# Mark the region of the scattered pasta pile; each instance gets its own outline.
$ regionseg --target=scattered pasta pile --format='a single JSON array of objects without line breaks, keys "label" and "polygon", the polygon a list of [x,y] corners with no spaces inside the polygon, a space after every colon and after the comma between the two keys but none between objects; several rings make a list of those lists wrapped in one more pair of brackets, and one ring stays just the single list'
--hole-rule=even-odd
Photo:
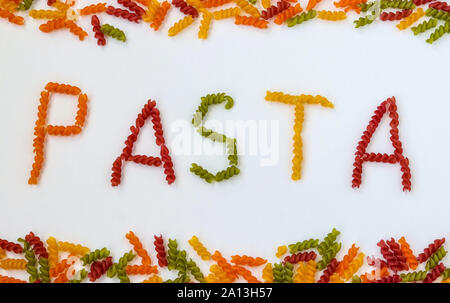
[{"label": "scattered pasta pile", "polygon": [[[153,246],[156,257],[153,262],[148,251],[135,233],[131,231],[125,235],[133,249],[124,254],[116,261],[107,248],[93,250],[81,245],[56,240],[53,236],[47,239],[46,244],[32,232],[23,238],[19,238],[16,243],[0,239],[0,272],[6,271],[9,275],[0,275],[0,283],[28,283],[12,276],[15,272],[26,271],[29,276],[28,282],[35,283],[79,283],[87,281],[94,282],[100,278],[106,277],[122,283],[130,283],[130,276],[140,276],[142,283],[186,283],[190,282],[211,283],[225,283],[238,282],[242,279],[250,283],[342,283],[346,282],[363,283],[435,282],[450,283],[450,270],[444,265],[443,260],[447,253],[444,246],[445,238],[435,240],[418,255],[414,254],[405,238],[378,241],[377,245],[380,249],[381,257],[366,257],[354,243],[341,258],[336,257],[342,248],[342,243],[336,241],[341,232],[334,229],[322,239],[310,239],[278,247],[275,255],[278,260],[271,262],[263,258],[244,255],[232,255],[229,259],[218,251],[211,253],[195,235],[188,242],[198,259],[209,264],[209,274],[204,274],[198,265],[174,239],[165,239],[161,236],[154,236]],[[363,264],[372,267],[368,272],[361,273]],[[163,279],[169,272],[177,278],[171,279]]]},{"label": "scattered pasta pile", "polygon": [[[169,11],[173,7],[185,15],[171,26],[168,31],[168,36],[176,36],[188,27],[198,24],[198,39],[207,39],[213,21],[230,18],[234,19],[236,25],[254,27],[260,29],[268,29],[271,20],[278,25],[285,25],[292,27],[313,19],[320,19],[328,21],[338,21],[345,20],[350,11],[363,16],[354,21],[356,29],[371,24],[377,20],[385,22],[398,22],[396,26],[399,30],[411,29],[415,36],[430,31],[427,42],[431,44],[450,32],[450,5],[445,2],[430,0],[378,0],[371,2],[367,0],[340,0],[334,3],[335,11],[317,10],[323,0],[308,0],[305,10],[296,0],[262,0],[176,0],[160,2],[156,0],[117,0],[117,7],[103,2],[92,4],[85,7],[75,8],[76,4],[74,0],[68,0],[64,3],[59,0],[46,0],[50,9],[31,9],[33,5],[33,0],[0,0],[0,17],[11,23],[24,26],[24,18],[17,14],[22,11],[28,11],[30,18],[48,20],[38,28],[46,34],[57,30],[66,29],[83,41],[88,33],[75,23],[81,17],[91,17],[92,31],[99,47],[106,45],[106,36],[125,42],[126,36],[123,30],[107,23],[103,24],[98,16],[105,14],[134,23],[148,23],[151,29],[158,31],[168,15]],[[425,4],[429,7],[424,9]]]}]

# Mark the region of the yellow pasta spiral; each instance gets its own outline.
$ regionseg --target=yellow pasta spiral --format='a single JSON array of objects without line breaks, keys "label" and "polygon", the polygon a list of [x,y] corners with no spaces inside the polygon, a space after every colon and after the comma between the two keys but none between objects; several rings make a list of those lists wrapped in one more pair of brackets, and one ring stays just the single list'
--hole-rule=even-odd
[{"label": "yellow pasta spiral", "polygon": [[1,247],[0,250],[0,260],[6,257],[6,254],[5,249],[4,251]]},{"label": "yellow pasta spiral", "polygon": [[252,5],[246,0],[234,0],[235,3],[244,11],[250,15],[255,18],[259,18],[260,17],[260,13],[256,7]]},{"label": "yellow pasta spiral", "polygon": [[169,30],[168,33],[168,35],[172,37],[176,35],[183,30],[193,23],[194,20],[193,19],[191,15],[189,15],[175,23]]},{"label": "yellow pasta spiral", "polygon": [[318,11],[317,14],[318,18],[320,19],[332,21],[338,21],[346,19],[346,13],[343,11]]},{"label": "yellow pasta spiral", "polygon": [[23,259],[4,259],[0,261],[0,268],[7,270],[25,270],[27,266],[27,260]]},{"label": "yellow pasta spiral", "polygon": [[19,4],[16,3],[16,2],[9,0],[0,0],[0,7],[12,13],[17,11],[18,9]]},{"label": "yellow pasta spiral", "polygon": [[294,156],[292,160],[292,177],[291,175],[292,180],[300,180],[301,176],[301,171],[303,158],[303,154],[302,149],[303,147],[301,134],[303,126],[304,118],[304,106],[301,104],[296,104],[295,107],[294,131],[293,142],[293,152]]},{"label": "yellow pasta spiral", "polygon": [[239,15],[241,11],[242,10],[238,7],[234,7],[232,8],[224,9],[216,11],[213,12],[214,18],[215,20],[219,20],[227,18],[231,18]]},{"label": "yellow pasta spiral", "polygon": [[148,3],[150,4],[146,7],[148,8],[143,16],[143,21],[149,23],[151,23],[154,19],[155,15],[157,11],[160,7],[160,3],[156,0],[152,0]]},{"label": "yellow pasta spiral", "polygon": [[263,7],[264,8],[266,9],[270,7],[271,5],[271,0],[262,0],[261,3]]},{"label": "yellow pasta spiral", "polygon": [[344,280],[341,279],[338,274],[334,273],[336,274],[334,274],[330,276],[330,281],[328,282],[333,283],[345,283]]},{"label": "yellow pasta spiral", "polygon": [[282,246],[279,246],[277,249],[276,256],[277,258],[281,258],[285,253],[286,255],[287,250],[288,250],[286,245]]},{"label": "yellow pasta spiral", "polygon": [[82,245],[70,243],[71,242],[65,242],[59,241],[58,243],[58,247],[60,251],[63,251],[68,252],[73,255],[83,256],[91,251],[90,250],[88,247],[86,247],[82,246]]},{"label": "yellow pasta spiral", "polygon": [[344,272],[342,276],[345,282],[352,278],[353,275],[360,269],[364,262],[364,255],[363,253],[359,253],[357,257],[349,264],[348,268],[344,270]]},{"label": "yellow pasta spiral", "polygon": [[202,8],[203,8],[203,4],[201,0],[186,0],[187,4],[188,4],[192,6],[198,10]]},{"label": "yellow pasta spiral", "polygon": [[316,268],[317,268],[315,260],[311,260],[307,262],[301,262],[298,268],[297,269],[296,274],[294,277],[294,283],[314,283],[315,281]]},{"label": "yellow pasta spiral", "polygon": [[142,283],[163,283],[163,279],[159,276],[158,275],[154,275],[149,278],[143,281]]},{"label": "yellow pasta spiral", "polygon": [[52,6],[54,7],[60,11],[66,12],[69,8],[70,6],[66,4],[59,1],[56,1]]},{"label": "yellow pasta spiral", "polygon": [[273,273],[272,264],[270,263],[268,263],[264,268],[262,272],[262,279],[263,279],[265,283],[273,283]]},{"label": "yellow pasta spiral", "polygon": [[450,278],[447,278],[449,279],[443,280],[442,279],[441,283],[450,283]]},{"label": "yellow pasta spiral", "polygon": [[31,10],[29,13],[30,17],[34,18],[35,19],[57,19],[64,18],[67,12],[63,11],[43,10]]},{"label": "yellow pasta spiral", "polygon": [[59,257],[58,246],[56,239],[53,237],[49,237],[46,242],[47,244],[47,248],[49,256],[48,259],[50,268],[54,268],[57,265],[59,261]]},{"label": "yellow pasta spiral", "polygon": [[232,280],[227,274],[219,265],[215,264],[210,267],[211,275],[209,275],[210,279],[212,279],[216,281],[215,283],[230,283],[233,281]]},{"label": "yellow pasta spiral", "polygon": [[204,10],[203,13],[203,17],[201,21],[201,26],[200,24],[198,36],[201,39],[207,39],[210,25],[213,15],[208,11]]},{"label": "yellow pasta spiral", "polygon": [[325,107],[334,108],[333,104],[327,99],[319,95],[315,96],[309,95],[300,95],[296,96],[282,93],[283,92],[273,92],[267,91],[266,95],[265,100],[275,102],[279,102],[281,103],[294,105],[299,103],[308,104],[319,104]]},{"label": "yellow pasta spiral", "polygon": [[211,255],[201,242],[199,240],[196,236],[193,236],[188,242],[196,252],[202,259],[203,260],[209,260],[211,259]]},{"label": "yellow pasta spiral", "polygon": [[416,11],[409,16],[402,20],[397,26],[397,27],[399,30],[403,30],[407,28],[414,23],[424,16],[425,14],[424,10],[422,8],[418,8]]}]

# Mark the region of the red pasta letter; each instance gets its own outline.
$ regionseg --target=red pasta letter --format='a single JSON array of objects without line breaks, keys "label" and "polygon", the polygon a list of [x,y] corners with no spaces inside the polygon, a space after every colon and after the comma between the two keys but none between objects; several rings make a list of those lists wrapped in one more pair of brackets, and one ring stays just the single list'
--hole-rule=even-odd
[{"label": "red pasta letter", "polygon": [[[64,84],[53,83],[51,82],[46,85],[45,90],[41,92],[40,104],[38,108],[38,118],[36,121],[34,131],[35,138],[33,141],[34,161],[28,182],[30,184],[37,184],[44,161],[44,148],[46,135],[67,136],[79,134],[83,128],[87,112],[87,103],[88,99],[85,94],[81,94],[81,90],[77,87]],[[48,109],[51,93],[58,93],[78,96],[78,110],[75,119],[75,124],[68,126],[60,126],[46,125]]]},{"label": "red pasta letter", "polygon": [[[378,162],[394,164],[399,163],[401,167],[403,191],[411,191],[411,175],[409,165],[409,160],[403,156],[402,144],[399,138],[399,132],[398,128],[399,122],[395,97],[391,97],[381,103],[376,110],[369,124],[363,134],[359,143],[358,142],[354,164],[352,184],[353,188],[357,188],[361,185],[362,165],[365,161],[372,162]],[[388,111],[391,120],[390,125],[391,128],[390,133],[391,134],[390,139],[394,148],[394,154],[368,153],[366,151],[367,147],[371,140],[373,134],[377,128],[386,111]]]},{"label": "red pasta letter", "polygon": [[[120,156],[114,161],[112,169],[112,175],[111,182],[112,186],[117,186],[121,183],[122,169],[123,161],[131,161],[140,164],[159,167],[163,161],[164,171],[168,184],[174,183],[175,177],[172,161],[168,149],[165,144],[159,110],[156,107],[156,101],[149,100],[137,117],[135,126],[131,126],[131,133],[125,142],[125,146]],[[155,133],[156,143],[160,148],[160,158],[142,155],[132,155],[133,147],[139,135],[140,130],[144,125],[146,121],[150,116]]]}]

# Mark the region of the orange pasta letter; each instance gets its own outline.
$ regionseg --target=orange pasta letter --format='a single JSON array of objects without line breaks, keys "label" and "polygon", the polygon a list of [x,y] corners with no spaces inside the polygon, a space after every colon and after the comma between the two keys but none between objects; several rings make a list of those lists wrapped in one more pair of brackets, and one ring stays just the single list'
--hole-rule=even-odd
[{"label": "orange pasta letter", "polygon": [[[67,136],[79,134],[83,128],[87,112],[87,103],[88,99],[86,94],[82,94],[80,89],[74,86],[49,82],[41,93],[40,104],[38,107],[38,117],[35,124],[34,132],[35,138],[33,142],[34,161],[28,182],[30,184],[38,184],[38,181],[44,161],[44,151],[45,139],[47,135],[63,136]],[[78,97],[78,110],[75,119],[75,125],[64,126],[47,125],[47,121],[48,107],[51,95],[54,93],[66,94],[76,96]]]}]

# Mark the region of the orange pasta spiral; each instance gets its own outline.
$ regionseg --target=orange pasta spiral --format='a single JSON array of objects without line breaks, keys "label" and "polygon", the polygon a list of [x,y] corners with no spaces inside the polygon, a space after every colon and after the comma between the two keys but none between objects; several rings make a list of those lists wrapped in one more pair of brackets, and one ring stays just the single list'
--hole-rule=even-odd
[{"label": "orange pasta spiral", "polygon": [[80,94],[79,98],[78,99],[78,106],[77,104],[78,109],[77,114],[75,119],[76,123],[77,126],[82,127],[84,126],[85,121],[87,113],[87,106],[88,98],[86,94]]},{"label": "orange pasta spiral", "polygon": [[142,244],[139,239],[133,232],[134,231],[131,231],[125,235],[131,245],[133,245],[133,249],[142,260],[142,265],[147,265],[145,266],[151,265],[151,259],[147,251],[147,250],[144,249]]},{"label": "orange pasta spiral", "polygon": [[235,17],[235,24],[240,25],[245,25],[252,26],[258,28],[264,29],[267,28],[268,22],[265,20],[263,20],[258,18],[243,16],[239,16],[239,15]]},{"label": "orange pasta spiral", "polygon": [[43,24],[39,26],[39,28],[42,32],[47,33],[60,29],[65,28],[66,22],[65,24],[65,19],[52,19],[54,20],[49,20],[48,22]]},{"label": "orange pasta spiral", "polygon": [[73,95],[79,95],[81,92],[80,88],[73,86],[65,84],[61,84],[53,82],[49,82],[44,88],[50,92],[54,92],[57,93]]},{"label": "orange pasta spiral", "polygon": [[308,11],[313,9],[320,1],[321,3],[321,0],[309,0],[309,2],[308,2],[306,10],[308,10]]},{"label": "orange pasta spiral", "polygon": [[347,255],[344,256],[342,261],[339,264],[335,272],[339,274],[341,277],[343,276],[345,271],[349,266],[350,264],[357,255],[359,248],[360,247],[356,247],[354,243],[349,249]]},{"label": "orange pasta spiral", "polygon": [[239,266],[235,265],[237,266],[233,266],[234,271],[239,275],[244,278],[247,282],[252,283],[262,283],[255,277],[254,277],[250,271],[243,267]]},{"label": "orange pasta spiral", "polygon": [[214,251],[216,252],[212,255],[212,259],[217,262],[217,263],[219,266],[233,282],[237,277],[235,270],[226,260],[219,251]]},{"label": "orange pasta spiral", "polygon": [[47,248],[49,256],[48,259],[49,263],[49,267],[51,268],[55,267],[59,260],[58,244],[57,243],[56,239],[53,237],[49,237],[46,242],[47,244]]},{"label": "orange pasta spiral", "polygon": [[259,257],[254,258],[249,256],[243,255],[244,256],[235,255],[231,257],[231,262],[237,265],[241,265],[254,266],[254,267],[262,265],[268,262],[264,259]]},{"label": "orange pasta spiral", "polygon": [[5,249],[4,251],[1,247],[0,249],[0,260],[5,258],[6,256],[6,254]]},{"label": "orange pasta spiral", "polygon": [[19,4],[14,1],[10,0],[0,0],[0,8],[2,8],[12,13],[16,12],[18,10]]},{"label": "orange pasta spiral", "polygon": [[143,281],[142,283],[163,283],[163,279],[159,276],[158,275],[154,275],[149,278]]},{"label": "orange pasta spiral", "polygon": [[80,15],[86,15],[95,14],[99,13],[104,12],[107,10],[106,5],[106,3],[97,3],[99,4],[94,4],[84,7],[80,10]]},{"label": "orange pasta spiral", "polygon": [[277,24],[280,25],[283,23],[288,19],[302,12],[303,9],[301,8],[300,4],[298,4],[290,7],[279,14],[278,14],[275,20],[273,21]]},{"label": "orange pasta spiral", "polygon": [[59,263],[53,268],[51,268],[49,272],[51,278],[52,277],[57,277],[61,275],[65,276],[65,274],[63,273],[67,272],[68,268],[72,265],[74,261],[69,260],[69,258],[63,260]]},{"label": "orange pasta spiral", "polygon": [[4,276],[0,275],[0,283],[27,283],[26,281],[20,280],[12,277]]},{"label": "orange pasta spiral", "polygon": [[222,6],[228,3],[232,2],[232,0],[205,0],[203,1],[202,1],[204,9],[205,8],[210,8]]},{"label": "orange pasta spiral", "polygon": [[418,263],[417,259],[414,255],[409,245],[404,237],[402,237],[397,241],[399,242],[401,246],[401,250],[403,254],[403,255],[406,259],[406,261],[409,267],[413,270],[414,270],[418,267]]},{"label": "orange pasta spiral", "polygon": [[158,272],[158,268],[155,264],[155,266],[145,265],[127,265],[126,268],[126,273],[129,275],[140,275],[157,274]]},{"label": "orange pasta spiral", "polygon": [[78,36],[79,40],[82,41],[83,41],[86,36],[88,35],[87,32],[86,32],[74,22],[70,20],[66,20],[65,26],[75,35]]},{"label": "orange pasta spiral", "polygon": [[2,18],[6,19],[11,23],[18,25],[23,25],[24,23],[24,18],[20,16],[17,16],[5,9],[1,8],[0,9],[0,18]]},{"label": "orange pasta spiral", "polygon": [[0,268],[7,270],[25,270],[27,266],[27,260],[23,259],[4,259],[0,261]]},{"label": "orange pasta spiral", "polygon": [[81,127],[77,126],[58,126],[48,125],[46,129],[48,134],[50,135],[61,136],[68,136],[77,134],[81,133]]},{"label": "orange pasta spiral", "polygon": [[150,26],[152,28],[156,31],[158,30],[166,16],[169,9],[170,9],[171,5],[166,1],[164,1],[159,9],[156,12],[153,21]]}]

